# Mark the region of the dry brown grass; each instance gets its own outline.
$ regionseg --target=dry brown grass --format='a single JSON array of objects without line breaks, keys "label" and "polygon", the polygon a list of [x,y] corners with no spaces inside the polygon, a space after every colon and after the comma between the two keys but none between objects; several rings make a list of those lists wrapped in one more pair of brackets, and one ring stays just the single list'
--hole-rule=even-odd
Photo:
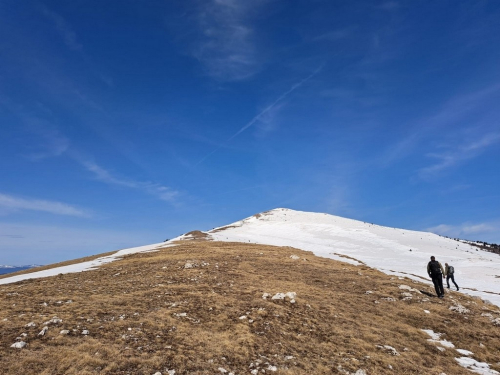
[{"label": "dry brown grass", "polygon": [[[238,374],[249,374],[260,360],[259,370],[277,365],[277,375],[354,373],[357,369],[365,369],[369,375],[384,374],[437,374],[460,375],[471,373],[456,364],[455,357],[460,357],[453,349],[439,350],[420,329],[430,329],[442,333],[459,348],[471,350],[477,360],[488,362],[499,371],[500,331],[482,312],[500,317],[499,309],[458,293],[450,293],[442,300],[415,293],[412,300],[402,301],[399,284],[433,292],[429,285],[391,277],[369,268],[316,257],[311,253],[286,247],[204,241],[187,241],[157,252],[136,254],[103,266],[98,270],[26,281],[0,286],[0,366],[4,374],[149,374],[174,368],[177,374],[218,374],[220,367]],[[297,292],[296,302],[264,300],[262,294],[279,292]],[[56,315],[62,322],[51,326],[44,337],[37,336],[44,323]],[[9,346],[25,332],[26,349],[14,349]],[[448,310],[456,301],[471,311],[464,315]],[[395,356],[378,349],[377,345],[392,345],[401,355]],[[24,328],[30,321],[38,325],[33,328]],[[69,335],[59,334],[62,329],[71,330]],[[301,256],[299,260],[290,259],[291,254]],[[194,268],[185,268],[186,263],[193,264]],[[86,336],[81,333],[85,329],[91,332]],[[383,300],[391,296],[395,301]]]}]

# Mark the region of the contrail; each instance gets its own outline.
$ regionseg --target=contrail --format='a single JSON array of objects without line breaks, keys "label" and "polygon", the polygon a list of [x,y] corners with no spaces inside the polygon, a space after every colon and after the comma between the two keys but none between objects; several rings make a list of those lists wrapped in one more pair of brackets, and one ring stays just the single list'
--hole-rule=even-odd
[{"label": "contrail", "polygon": [[320,72],[323,67],[323,64],[311,74],[294,85],[280,96],[272,103],[263,110],[253,118],[245,125],[238,131],[230,137],[222,144],[215,149],[200,160],[196,165],[198,165],[201,163],[233,139],[240,134],[257,122],[261,117],[272,109],[281,101],[294,91],[299,88],[305,83]]}]

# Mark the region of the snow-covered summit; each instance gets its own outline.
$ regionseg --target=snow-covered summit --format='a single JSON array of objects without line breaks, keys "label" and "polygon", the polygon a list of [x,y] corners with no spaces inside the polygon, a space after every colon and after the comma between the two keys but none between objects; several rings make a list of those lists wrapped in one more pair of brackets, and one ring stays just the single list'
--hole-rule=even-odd
[{"label": "snow-covered summit", "polygon": [[213,240],[219,241],[242,242],[294,247],[312,252],[316,255],[356,264],[365,264],[389,274],[430,281],[425,269],[432,254],[444,265],[445,261],[455,267],[455,278],[462,291],[469,294],[479,296],[500,306],[500,259],[499,255],[482,251],[471,245],[431,233],[386,227],[327,214],[296,211],[288,209],[279,208],[256,215],[223,227],[206,232]]}]

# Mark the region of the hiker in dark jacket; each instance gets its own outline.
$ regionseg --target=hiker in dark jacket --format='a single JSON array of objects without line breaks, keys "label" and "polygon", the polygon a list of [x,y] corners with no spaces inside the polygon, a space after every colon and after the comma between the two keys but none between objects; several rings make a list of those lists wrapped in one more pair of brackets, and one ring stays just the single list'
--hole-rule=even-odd
[{"label": "hiker in dark jacket", "polygon": [[449,263],[445,263],[445,271],[444,275],[446,276],[447,286],[448,290],[450,287],[450,285],[449,280],[451,279],[456,288],[457,291],[459,291],[459,288],[454,279],[454,267],[449,265],[447,264]]},{"label": "hiker in dark jacket", "polygon": [[431,260],[427,266],[427,271],[433,282],[437,296],[440,298],[444,297],[443,279],[444,277],[444,270],[441,264],[437,261],[436,261],[434,256],[431,256]]}]

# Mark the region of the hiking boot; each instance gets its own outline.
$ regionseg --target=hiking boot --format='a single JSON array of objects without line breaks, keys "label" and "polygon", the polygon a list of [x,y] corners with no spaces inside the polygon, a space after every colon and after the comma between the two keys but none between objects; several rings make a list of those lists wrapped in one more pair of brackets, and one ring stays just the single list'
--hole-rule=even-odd
[{"label": "hiking boot", "polygon": [[459,287],[457,287],[457,291],[459,291]]}]

